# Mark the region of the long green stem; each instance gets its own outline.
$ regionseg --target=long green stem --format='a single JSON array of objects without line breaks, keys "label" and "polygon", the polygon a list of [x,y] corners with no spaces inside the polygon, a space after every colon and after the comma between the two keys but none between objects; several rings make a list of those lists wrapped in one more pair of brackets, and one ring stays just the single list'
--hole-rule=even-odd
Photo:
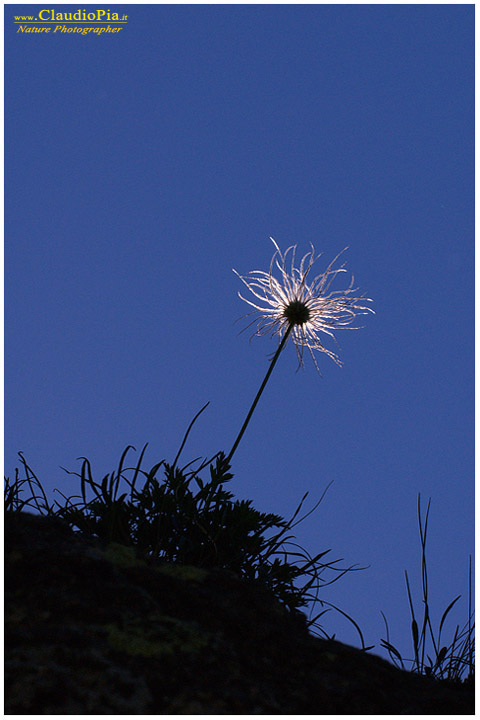
[{"label": "long green stem", "polygon": [[239,433],[227,458],[227,462],[230,462],[233,455],[246,429],[269,378],[282,351],[293,327],[293,323],[290,323],[273,358],[272,359],[269,368],[250,409],[242,427]]}]

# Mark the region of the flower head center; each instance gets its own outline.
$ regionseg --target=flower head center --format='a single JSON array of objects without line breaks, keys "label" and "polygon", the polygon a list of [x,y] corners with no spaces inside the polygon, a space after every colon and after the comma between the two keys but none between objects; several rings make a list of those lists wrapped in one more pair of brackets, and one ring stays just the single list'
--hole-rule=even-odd
[{"label": "flower head center", "polygon": [[310,318],[310,311],[307,305],[303,302],[299,300],[292,300],[284,309],[283,314],[289,323],[296,325],[304,325]]}]

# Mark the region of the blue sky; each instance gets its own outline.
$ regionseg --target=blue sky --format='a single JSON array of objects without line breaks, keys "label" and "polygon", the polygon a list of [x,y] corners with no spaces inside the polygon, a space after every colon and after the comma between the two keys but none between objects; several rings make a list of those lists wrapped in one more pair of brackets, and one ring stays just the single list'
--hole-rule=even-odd
[{"label": "blue sky", "polygon": [[[474,5],[142,5],[100,6],[128,16],[128,23],[118,35],[21,34],[12,17],[39,13],[40,5],[5,5],[6,356],[6,472],[12,476],[20,449],[47,489],[74,495],[78,487],[58,466],[78,470],[77,456],[88,456],[99,479],[115,468],[124,446],[149,444],[145,464],[174,458],[190,420],[208,400],[211,404],[196,424],[182,456],[185,461],[230,449],[268,366],[276,341],[239,334],[247,307],[236,295],[242,284],[233,273],[269,268],[273,236],[283,250],[295,243],[302,255],[312,242],[321,256],[318,273],[347,245],[345,259],[362,293],[373,299],[376,314],[364,318],[364,330],[337,333],[344,367],[339,368],[325,355],[319,356],[321,379],[310,361],[299,373],[293,345],[284,351],[233,461],[232,491],[261,509],[290,516],[306,490],[313,503],[334,480],[320,508],[297,528],[299,542],[313,553],[324,550],[370,569],[347,575],[323,595],[354,617],[377,652],[384,630],[380,610],[389,618],[392,642],[408,655],[410,621],[403,572],[408,569],[419,608],[420,549],[416,519],[417,495],[432,498],[428,550],[432,607],[437,618],[456,594],[467,592],[468,554],[473,552],[474,484],[474,313]],[[357,643],[355,634],[341,618],[330,614],[324,626],[343,641]],[[454,619],[466,620],[466,603]],[[77,8],[55,5],[58,12]]]}]

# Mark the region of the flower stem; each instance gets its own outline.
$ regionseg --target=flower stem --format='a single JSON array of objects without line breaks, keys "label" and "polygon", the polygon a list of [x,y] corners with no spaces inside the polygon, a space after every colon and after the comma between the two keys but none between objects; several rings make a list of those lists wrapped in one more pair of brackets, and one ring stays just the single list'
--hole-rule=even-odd
[{"label": "flower stem", "polygon": [[251,407],[240,431],[226,460],[229,463],[246,429],[267,382],[284,347],[291,331],[294,323],[290,323],[284,335],[274,356],[271,361],[269,368],[253,402]]}]

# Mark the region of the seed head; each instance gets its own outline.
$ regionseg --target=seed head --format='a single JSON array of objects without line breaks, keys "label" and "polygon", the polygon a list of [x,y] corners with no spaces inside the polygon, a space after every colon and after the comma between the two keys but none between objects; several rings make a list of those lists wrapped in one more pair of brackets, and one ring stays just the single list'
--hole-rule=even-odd
[{"label": "seed head", "polygon": [[[256,316],[247,327],[256,322],[257,326],[253,336],[269,335],[278,335],[280,340],[291,326],[290,336],[294,342],[299,362],[299,367],[303,367],[303,354],[305,347],[309,350],[316,368],[319,371],[314,351],[324,352],[338,364],[342,364],[337,354],[323,345],[319,337],[319,333],[324,333],[332,337],[335,342],[334,330],[348,328],[358,315],[374,311],[360,303],[372,301],[367,298],[350,297],[358,289],[353,287],[353,275],[348,289],[330,291],[330,286],[339,273],[347,272],[343,265],[335,269],[334,265],[342,253],[333,260],[322,274],[314,278],[311,283],[307,284],[307,277],[314,263],[320,256],[315,257],[313,244],[310,251],[302,258],[299,267],[295,267],[295,258],[296,246],[290,246],[283,255],[274,239],[270,237],[276,249],[268,272],[256,270],[243,277],[234,271],[261,305],[246,298],[239,293],[240,298],[256,309],[250,315]],[[279,270],[279,280],[274,275],[274,270]],[[290,252],[291,259],[287,270],[287,260]]]}]

